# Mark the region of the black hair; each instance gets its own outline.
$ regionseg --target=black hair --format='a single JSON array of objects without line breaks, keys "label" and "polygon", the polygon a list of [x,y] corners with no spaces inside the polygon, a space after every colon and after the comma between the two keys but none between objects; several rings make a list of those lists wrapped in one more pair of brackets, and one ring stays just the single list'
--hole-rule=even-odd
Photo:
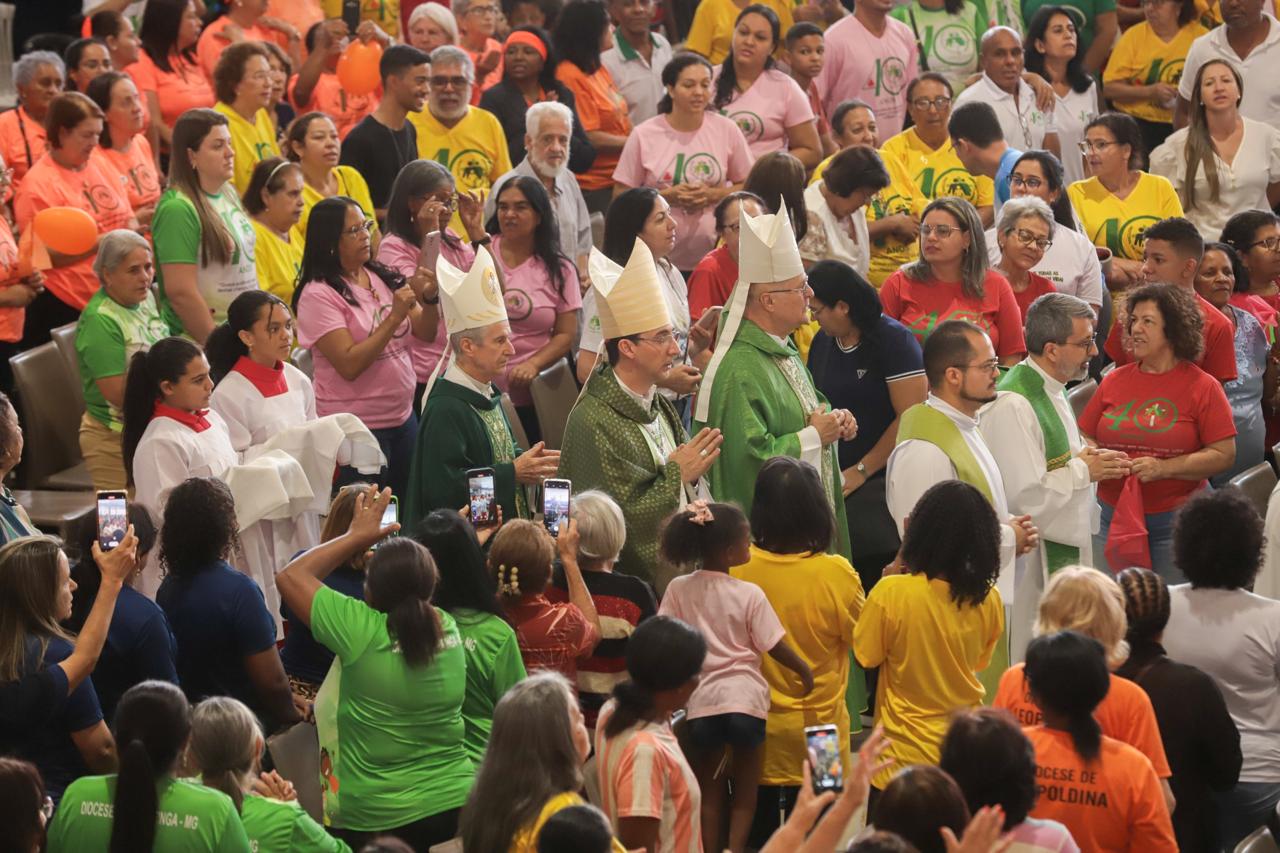
[{"label": "black hair", "polygon": [[606,738],[613,738],[645,719],[652,712],[656,693],[681,688],[700,673],[706,656],[706,643],[698,629],[676,618],[658,614],[644,621],[634,630],[627,643],[625,658],[628,678],[614,686],[612,694],[617,706],[603,729]]},{"label": "black hair", "polygon": [[[688,51],[680,51],[663,68],[661,74],[661,81],[664,87],[672,87],[676,85],[680,75],[686,68],[696,65],[704,66],[714,78],[713,66],[704,56]],[[663,114],[669,114],[673,108],[673,100],[669,93],[664,92],[658,104],[658,113]]]},{"label": "black hair", "polygon": [[[132,80],[124,72],[112,70],[95,77],[87,86],[84,94],[92,100],[105,114],[110,108],[112,90],[117,82],[124,80]],[[110,134],[110,126],[104,119],[103,129],[99,137],[99,145],[103,148],[111,148],[114,144]]]},{"label": "black hair", "polygon": [[1260,229],[1269,225],[1280,224],[1280,218],[1270,210],[1255,209],[1239,212],[1230,217],[1225,224],[1220,236],[1220,241],[1233,247],[1242,259],[1250,251],[1255,240],[1255,236]]},{"label": "black hair", "polygon": [[427,666],[437,654],[443,634],[441,622],[431,602],[438,578],[435,562],[427,549],[411,538],[397,537],[385,541],[367,562],[365,586],[366,601],[370,607],[387,614],[387,631],[399,647],[407,665],[415,667]]},{"label": "black hair", "polygon": [[701,524],[693,521],[695,514],[688,508],[677,510],[666,519],[659,534],[659,548],[662,558],[670,564],[678,566],[702,566],[720,560],[725,552],[742,538],[750,536],[750,527],[746,516],[737,505],[726,503],[711,503],[707,506],[714,519]]},{"label": "black hair", "polygon": [[428,514],[419,524],[413,534],[414,539],[428,549],[434,559],[438,573],[438,580],[433,599],[435,605],[450,613],[462,608],[500,616],[504,615],[497,597],[496,579],[489,572],[473,525],[452,509],[438,509]]},{"label": "black hair", "polygon": [[1025,161],[1034,162],[1038,164],[1050,191],[1057,191],[1058,199],[1051,206],[1056,223],[1070,230],[1077,230],[1075,214],[1066,191],[1065,176],[1061,160],[1049,151],[1041,149],[1032,149],[1023,153],[1014,164],[1014,170]]},{"label": "black hair", "polygon": [[822,260],[813,265],[808,272],[808,283],[815,296],[825,307],[834,308],[842,301],[847,306],[849,319],[858,330],[864,341],[874,339],[883,313],[878,293],[874,287],[854,269],[844,262],[836,260]]},{"label": "black hair", "polygon": [[875,827],[895,833],[914,845],[922,853],[948,853],[940,829],[947,827],[958,837],[962,835],[970,817],[968,805],[960,788],[947,772],[933,765],[909,766],[897,774],[884,789],[876,803],[872,819]]},{"label": "black hair", "polygon": [[[857,838],[847,849],[846,853],[919,853],[918,849],[908,841],[895,833],[876,829],[868,833],[860,834]],[[955,0],[947,0],[948,5]]]},{"label": "black hair", "polygon": [[134,853],[141,850],[152,850],[155,843],[159,802],[158,781],[173,770],[187,742],[191,729],[190,709],[186,697],[178,687],[168,682],[151,680],[143,682],[126,691],[118,704],[114,722],[114,733],[119,765],[113,802],[109,853]]},{"label": "black hair", "polygon": [[45,831],[40,816],[46,795],[44,783],[38,768],[30,762],[8,757],[0,757],[0,819],[3,823],[9,842],[5,842],[5,850],[20,853],[43,849]]},{"label": "black hair", "polygon": [[1230,486],[1198,493],[1186,501],[1175,516],[1173,538],[1175,564],[1187,578],[1193,588],[1238,589],[1251,587],[1262,563],[1265,534],[1263,521],[1251,502],[1238,487]]},{"label": "black hair", "polygon": [[[91,610],[101,584],[101,572],[92,555],[92,546],[98,539],[98,519],[94,512],[82,518],[77,525],[71,541],[78,544],[77,560],[71,571],[71,576],[77,586],[72,595],[72,614],[66,625],[76,632],[82,630]],[[153,519],[146,507],[137,503],[129,502],[126,506],[128,524],[133,525],[135,536],[138,541],[136,554],[140,557],[152,551],[157,543],[157,530]]]},{"label": "black hair", "polygon": [[1166,627],[1170,616],[1171,602],[1167,585],[1159,575],[1147,568],[1131,567],[1120,572],[1116,579],[1124,595],[1127,625],[1127,640],[1131,647],[1144,642],[1155,643]]},{"label": "black hair", "polygon": [[[526,32],[532,34],[542,42],[546,51],[546,56],[538,76],[539,86],[546,92],[556,92],[559,85],[556,75],[556,70],[560,62],[560,56],[556,50],[556,46],[551,35],[543,28],[531,25],[525,25],[511,29],[511,33]],[[521,0],[525,2],[539,4],[541,0]],[[507,75],[504,64],[504,80]],[[551,20],[553,16],[548,15],[546,19]]]},{"label": "black hair", "polygon": [[[1065,15],[1075,27],[1076,21],[1070,8],[1058,5],[1040,6],[1027,25],[1024,41],[1024,67],[1027,72],[1033,72],[1051,82],[1045,63],[1045,55],[1035,47],[1036,40],[1044,40],[1051,20],[1056,15]],[[1076,54],[1067,63],[1065,74],[1066,81],[1074,92],[1085,93],[1094,82],[1083,66],[1084,50],[1078,39]]]},{"label": "black hair", "polygon": [[965,365],[974,354],[973,338],[982,332],[981,328],[965,320],[947,320],[937,326],[925,341],[923,348],[923,363],[929,387],[935,389],[943,385],[947,369]]},{"label": "black hair", "polygon": [[160,536],[159,560],[166,573],[178,577],[192,576],[228,558],[238,544],[238,526],[232,492],[223,480],[212,477],[192,477],[175,487],[170,493],[164,508]]},{"label": "black hair", "polygon": [[959,480],[946,480],[931,486],[920,498],[910,514],[910,522],[904,531],[901,558],[910,573],[922,573],[930,580],[941,579],[949,583],[951,600],[959,606],[980,606],[994,587],[1000,568],[1000,533],[999,522],[989,501],[976,487]]},{"label": "black hair", "polygon": [[242,203],[248,215],[255,216],[266,210],[266,204],[262,197],[264,191],[274,194],[283,189],[286,175],[296,168],[301,175],[301,168],[299,164],[281,157],[269,157],[257,163],[242,197]]},{"label": "black hair", "polygon": [[1157,240],[1168,243],[1183,257],[1194,257],[1198,261],[1203,255],[1205,241],[1196,226],[1184,217],[1178,216],[1159,220],[1145,229],[1143,235],[1145,241]]},{"label": "black hair", "polygon": [[741,190],[728,193],[716,204],[713,210],[714,227],[717,232],[725,228],[725,217],[729,206],[734,202],[753,201],[759,206],[762,212],[767,209],[766,202],[753,192]]},{"label": "black hair", "polygon": [[162,398],[160,382],[179,382],[193,360],[202,356],[200,347],[187,338],[168,337],[159,341],[148,350],[135,353],[130,360],[126,378],[122,411],[123,430],[122,435],[123,460],[128,484],[133,485],[133,461],[136,448],[153,416],[155,405]]},{"label": "black hair", "polygon": [[63,60],[68,76],[72,71],[77,69],[82,58],[84,52],[90,45],[97,45],[110,52],[104,41],[99,38],[91,36],[90,37],[80,38],[68,45],[63,54]]},{"label": "black hair", "polygon": [[1074,749],[1086,763],[1092,762],[1100,753],[1102,730],[1092,713],[1109,692],[1111,675],[1108,670],[1103,645],[1096,640],[1074,631],[1065,630],[1033,638],[1027,648],[1024,673],[1033,702],[1043,710],[1067,717],[1067,730],[1071,737]]},{"label": "black hair", "polygon": [[1116,111],[1108,111],[1095,116],[1086,124],[1085,132],[1096,127],[1105,128],[1115,139],[1117,143],[1129,146],[1131,150],[1127,167],[1132,170],[1141,169],[1145,163],[1146,149],[1141,130],[1135,119],[1128,114]]},{"label": "black hair", "polygon": [[600,45],[603,34],[610,23],[608,12],[602,0],[573,0],[565,6],[556,22],[553,35],[555,45],[562,60],[573,64],[586,75],[594,74],[601,66],[601,54]]},{"label": "black hair", "polygon": [[562,809],[551,816],[543,825],[537,839],[537,853],[610,853],[613,849],[613,834],[608,819],[599,809],[586,803]]},{"label": "black hair", "polygon": [[384,87],[390,77],[404,73],[409,68],[430,63],[430,56],[425,52],[408,44],[395,44],[384,51],[379,62],[379,71],[381,80]]},{"label": "black hair", "polygon": [[878,152],[869,146],[855,146],[838,151],[830,160],[821,177],[823,185],[835,195],[842,198],[847,198],[857,190],[868,189],[877,192],[889,186],[890,177],[886,167]]},{"label": "black hair", "polygon": [[823,37],[823,30],[814,23],[807,21],[802,21],[794,24],[789,28],[785,35],[784,42],[789,51],[796,42],[805,37],[814,36]]},{"label": "black hair", "polygon": [[[147,0],[138,34],[143,50],[158,68],[172,74],[174,70],[170,62],[170,53],[176,50],[178,35],[189,0]],[[194,44],[180,53],[183,59],[194,66],[198,62]]]},{"label": "black hair", "polygon": [[[553,285],[560,294],[564,294],[567,283],[563,265],[568,259],[560,249],[559,240],[559,231],[555,212],[548,194],[541,180],[527,175],[517,175],[504,182],[494,195],[494,213],[485,226],[489,233],[500,233],[498,209],[502,196],[514,188],[519,190],[533,209],[539,220],[533,234],[533,254],[543,263]],[[598,0],[588,0],[597,4]]]},{"label": "black hair", "polygon": [[310,54],[315,48],[319,30],[324,26],[324,20],[315,23],[307,30],[304,36],[304,45],[307,54]]},{"label": "black hair", "polygon": [[[338,248],[348,209],[353,207],[364,216],[364,211],[355,200],[345,196],[333,196],[321,200],[312,209],[307,225],[304,252],[296,287],[292,299],[292,308],[295,315],[304,288],[313,283],[323,284],[333,289],[350,305],[358,304],[344,276],[338,252]],[[394,291],[407,285],[404,276],[371,257],[363,266],[376,274],[390,290]]]},{"label": "black hair", "polygon": [[759,471],[755,481],[750,518],[754,542],[759,547],[774,554],[821,554],[827,552],[836,536],[836,518],[820,474],[811,464],[788,456],[777,456],[766,461]]},{"label": "black hair", "polygon": [[216,385],[232,370],[240,357],[248,356],[248,349],[239,336],[240,332],[250,331],[255,324],[264,317],[263,311],[277,305],[288,310],[286,303],[274,294],[263,290],[244,291],[236,297],[227,309],[227,320],[212,331],[206,343],[206,356],[210,365],[211,378]]},{"label": "black hair", "polygon": [[804,196],[806,185],[806,171],[802,163],[793,155],[786,151],[776,150],[762,155],[752,166],[743,184],[743,190],[754,193],[764,201],[766,211],[776,214],[785,203],[791,222],[797,243],[807,234],[808,223],[807,206]]},{"label": "black hair", "polygon": [[[424,196],[446,186],[453,192],[456,186],[454,178],[445,166],[433,160],[417,159],[405,164],[395,178],[387,203],[387,212],[383,235],[393,234],[412,245],[418,245],[423,235],[419,233],[415,216],[410,213],[408,200],[420,196]],[[440,231],[442,241],[453,245],[458,238],[447,228]]]},{"label": "black hair", "polygon": [[864,100],[855,98],[840,102],[831,114],[830,123],[833,133],[838,134],[843,132],[843,121],[849,113],[857,109],[866,109],[874,116],[874,108]]},{"label": "black hair", "polygon": [[1237,293],[1248,293],[1250,288],[1250,278],[1248,270],[1236,249],[1226,242],[1205,242],[1201,261],[1211,251],[1221,252],[1228,260],[1232,270],[1234,280],[1233,291]]},{"label": "black hair", "polygon": [[952,141],[965,140],[978,147],[984,149],[997,142],[1004,141],[1004,136],[997,116],[991,104],[980,101],[972,101],[954,108],[948,120],[948,133]]},{"label": "black hair", "polygon": [[971,813],[975,813],[985,806],[1000,806],[1004,813],[1006,832],[1025,821],[1037,798],[1036,761],[1035,749],[1018,724],[1007,710],[987,707],[960,711],[953,717],[941,747],[939,766],[951,776],[960,787]]},{"label": "black hair", "polygon": [[744,7],[735,19],[730,41],[730,48],[726,57],[721,66],[720,73],[714,89],[713,105],[716,110],[721,110],[733,100],[737,83],[734,54],[732,48],[732,36],[736,31],[738,24],[749,14],[756,14],[766,19],[770,27],[772,39],[772,44],[764,66],[764,70],[772,69],[775,64],[772,54],[781,41],[781,25],[777,14],[771,7],[756,3]]},{"label": "black hair", "polygon": [[932,82],[942,86],[947,90],[948,97],[953,98],[955,97],[954,87],[950,80],[939,72],[926,71],[921,73],[910,82],[907,86],[905,94],[905,101],[909,105],[914,96],[915,90],[919,84],[926,82]]},{"label": "black hair", "polygon": [[625,265],[629,259],[636,240],[640,235],[660,196],[659,190],[649,187],[635,187],[626,190],[614,198],[606,212],[602,252],[617,264]]},{"label": "black hair", "polygon": [[118,36],[124,28],[126,20],[122,13],[108,9],[103,9],[93,14],[90,19],[90,31],[92,36],[105,42],[105,38]]}]

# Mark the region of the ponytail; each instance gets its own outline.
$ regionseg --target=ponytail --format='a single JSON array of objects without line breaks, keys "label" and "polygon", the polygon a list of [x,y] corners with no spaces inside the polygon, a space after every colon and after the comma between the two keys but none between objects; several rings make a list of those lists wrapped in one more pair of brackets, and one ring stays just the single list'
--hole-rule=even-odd
[{"label": "ponytail", "polygon": [[264,307],[268,312],[276,305],[288,311],[286,303],[277,296],[265,290],[252,290],[240,294],[228,307],[226,322],[216,327],[206,341],[205,350],[210,366],[211,378],[216,385],[232,370],[239,359],[248,355],[248,348],[239,337],[239,333],[250,331],[254,325],[262,319]]},{"label": "ponytail", "polygon": [[1100,750],[1102,732],[1099,725],[1091,712],[1083,714],[1073,714],[1068,722],[1067,730],[1071,737],[1075,750],[1086,763],[1093,761],[1097,756]]},{"label": "ponytail", "polygon": [[660,533],[659,545],[662,558],[674,566],[696,566],[719,565],[728,550],[742,539],[750,539],[750,527],[744,514],[736,505],[725,503],[708,503],[703,506],[691,506],[677,511],[668,518]]},{"label": "ponytail", "polygon": [[130,361],[125,384],[122,418],[123,422],[122,449],[128,486],[134,486],[133,461],[137,447],[152,417],[156,403],[161,399],[160,382],[177,382],[185,372],[191,360],[202,355],[199,346],[186,338],[168,337],[159,341],[148,350],[135,353]]},{"label": "ponytail", "polygon": [[145,744],[140,740],[134,739],[123,745],[119,752],[119,765],[113,809],[113,819],[108,853],[129,853],[140,850],[149,851],[154,847],[158,806],[157,780],[159,775],[153,765]]},{"label": "ponytail", "polygon": [[439,649],[443,638],[443,627],[431,600],[439,576],[431,553],[416,541],[406,538],[395,538],[386,542],[375,552],[366,569],[367,602],[371,607],[387,614],[387,627],[390,637],[396,642],[409,667],[424,667],[431,663]]},{"label": "ponytail", "polygon": [[1071,629],[1034,637],[1027,649],[1024,674],[1033,700],[1046,715],[1053,713],[1067,720],[1065,729],[1071,737],[1074,749],[1086,763],[1095,759],[1100,751],[1102,731],[1092,714],[1109,691],[1111,675],[1108,670],[1103,645],[1096,640]]},{"label": "ponytail", "polygon": [[615,685],[611,694],[617,706],[605,725],[605,735],[610,738],[614,737],[630,728],[649,716],[655,703],[655,695],[634,680],[625,680]]},{"label": "ponytail", "polygon": [[641,623],[627,641],[626,664],[629,679],[614,686],[612,696],[616,704],[604,727],[605,737],[612,738],[643,721],[651,719],[657,700],[657,694],[682,687],[700,673],[706,656],[706,645],[700,631],[677,618],[659,615],[650,618]]},{"label": "ponytail", "polygon": [[119,751],[119,767],[113,804],[113,818],[108,853],[134,853],[138,851],[151,851],[154,847],[159,802],[157,784],[161,778],[172,772],[190,734],[191,726],[189,706],[181,690],[169,682],[145,681],[126,691],[117,707],[114,732]]}]

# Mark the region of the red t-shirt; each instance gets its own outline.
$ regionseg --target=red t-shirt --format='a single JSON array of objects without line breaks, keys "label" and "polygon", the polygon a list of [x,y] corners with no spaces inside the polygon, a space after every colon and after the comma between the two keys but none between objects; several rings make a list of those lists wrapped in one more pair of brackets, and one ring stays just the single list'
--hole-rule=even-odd
[{"label": "red t-shirt", "polygon": [[720,246],[703,257],[692,271],[688,283],[688,299],[691,318],[696,322],[711,307],[724,306],[730,297],[738,275],[739,265],[729,254],[726,247]]},{"label": "red t-shirt", "polygon": [[[1201,368],[1181,360],[1174,368],[1162,374],[1143,373],[1136,363],[1118,367],[1106,376],[1078,421],[1082,433],[1096,440],[1100,447],[1124,451],[1133,457],[1171,458],[1195,452],[1214,442],[1235,436],[1236,432],[1231,408],[1221,384]],[[1205,481],[1166,479],[1141,484],[1144,510],[1147,514],[1166,512],[1179,507],[1189,495],[1203,486]],[[1124,479],[1098,482],[1098,497],[1111,506],[1117,503]]]},{"label": "red t-shirt", "polygon": [[1014,295],[1024,322],[1030,306],[1038,297],[1050,293],[1056,292],[1056,288],[1050,280],[1034,272],[1028,272],[1029,279],[1027,288],[1020,292],[1014,290]]},{"label": "red t-shirt", "polygon": [[968,297],[962,291],[960,283],[933,281],[923,282],[910,279],[903,270],[897,270],[886,279],[880,291],[884,313],[907,326],[922,344],[937,325],[948,320],[968,320],[987,332],[999,357],[1026,353],[1021,312],[1011,287],[1003,275],[994,270],[988,270],[983,286],[984,296],[979,299]]},{"label": "red t-shirt", "polygon": [[[1237,379],[1233,324],[1225,315],[1197,293],[1195,297],[1204,319],[1203,337],[1204,341],[1203,353],[1196,363],[1207,373],[1221,382],[1227,382]],[[1133,362],[1132,354],[1128,347],[1128,341],[1120,322],[1115,322],[1112,327],[1105,345],[1105,351],[1118,366]]]}]

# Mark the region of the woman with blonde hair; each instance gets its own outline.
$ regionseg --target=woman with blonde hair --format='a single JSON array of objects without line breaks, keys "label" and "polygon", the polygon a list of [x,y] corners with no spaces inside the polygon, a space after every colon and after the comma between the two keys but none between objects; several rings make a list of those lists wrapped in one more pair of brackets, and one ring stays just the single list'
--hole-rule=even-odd
[{"label": "woman with blonde hair", "polygon": [[457,45],[459,40],[457,20],[447,7],[437,2],[427,2],[415,7],[408,18],[407,29],[407,40],[413,47],[428,53],[438,47],[445,45]]},{"label": "woman with blonde hair", "polygon": [[[1104,650],[1110,674],[1110,688],[1094,712],[1103,734],[1133,746],[1148,758],[1160,779],[1168,807],[1172,812],[1174,801],[1169,784],[1170,770],[1150,699],[1139,686],[1113,673],[1128,659],[1129,648],[1126,637],[1128,627],[1123,591],[1111,577],[1096,569],[1082,566],[1066,566],[1052,575],[1041,599],[1033,634],[1038,637],[1066,630],[1075,631],[1099,642]],[[1021,662],[1004,672],[992,705],[1010,711],[1023,727],[1040,725],[1044,721],[1040,709],[1032,700]]]}]

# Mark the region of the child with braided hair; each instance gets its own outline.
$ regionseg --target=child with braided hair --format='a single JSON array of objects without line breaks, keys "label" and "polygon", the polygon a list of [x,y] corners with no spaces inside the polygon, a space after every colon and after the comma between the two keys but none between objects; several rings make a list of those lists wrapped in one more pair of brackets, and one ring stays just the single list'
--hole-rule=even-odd
[{"label": "child with braided hair", "polygon": [[[561,527],[560,536],[554,540],[540,524],[520,519],[509,521],[494,535],[489,552],[489,566],[497,580],[499,597],[507,619],[515,630],[526,671],[556,670],[576,684],[578,658],[590,653],[600,641],[601,631],[598,614],[577,562],[578,534],[576,523],[572,518]],[[558,550],[570,596],[568,603],[552,603],[545,594]]]}]

